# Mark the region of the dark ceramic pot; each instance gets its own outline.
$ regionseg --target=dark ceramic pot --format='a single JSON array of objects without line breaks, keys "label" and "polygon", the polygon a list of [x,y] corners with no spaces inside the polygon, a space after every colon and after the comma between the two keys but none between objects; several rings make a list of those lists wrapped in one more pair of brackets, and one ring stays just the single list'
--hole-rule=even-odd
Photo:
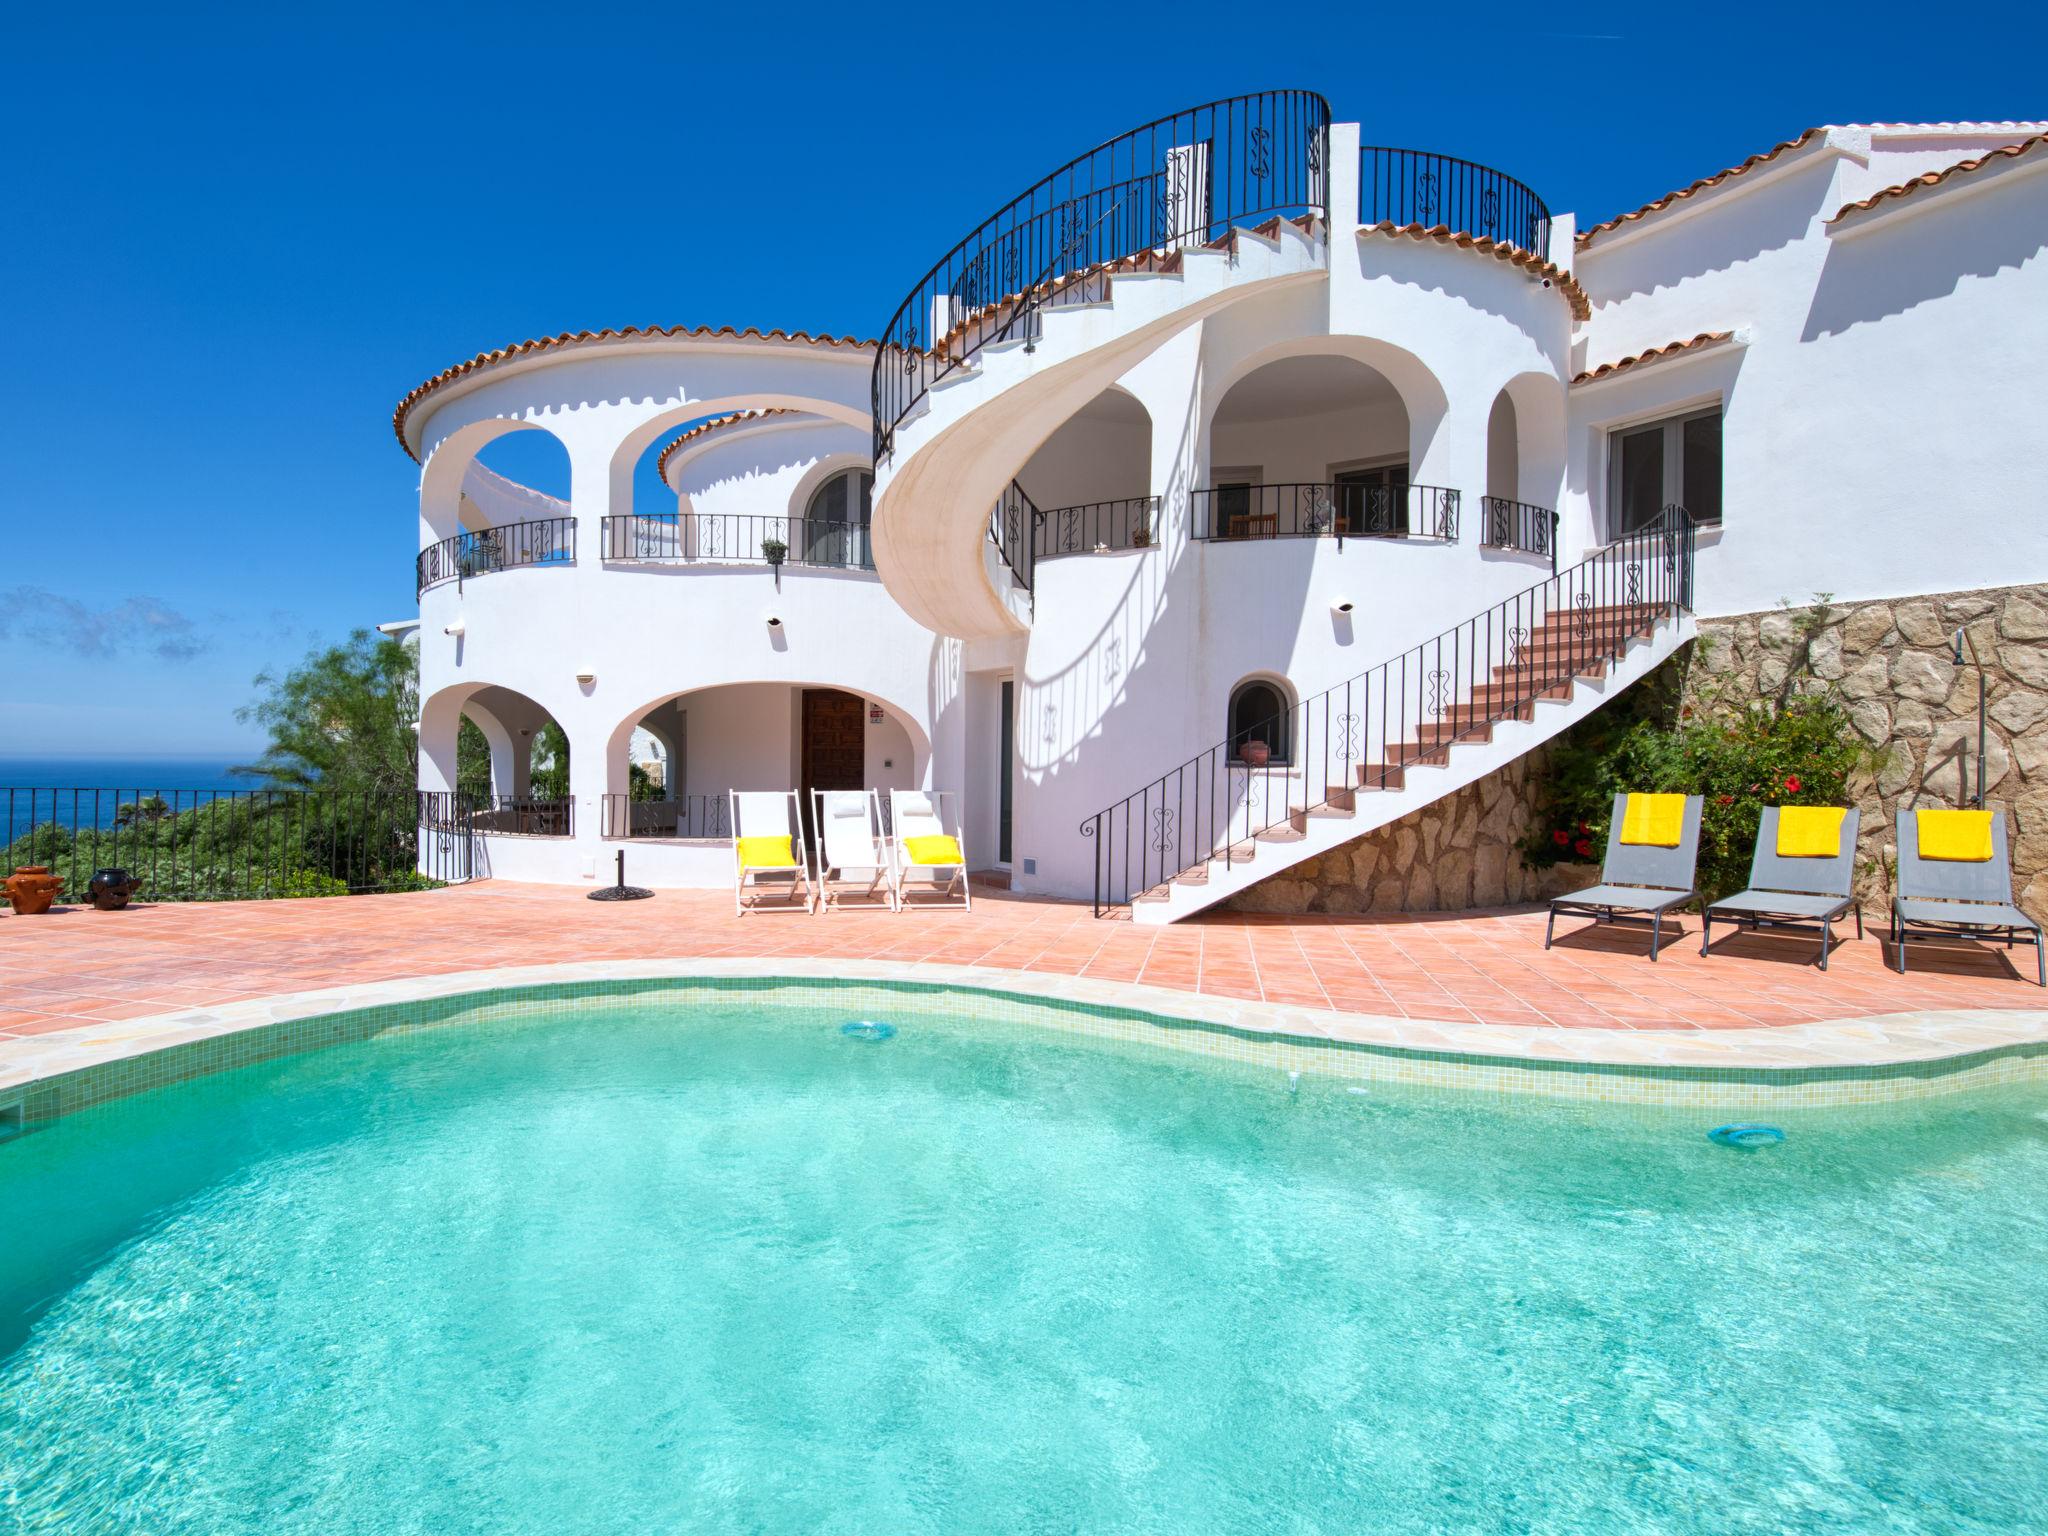
[{"label": "dark ceramic pot", "polygon": [[1251,739],[1242,743],[1238,750],[1238,758],[1248,767],[1254,769],[1264,768],[1270,762],[1271,750],[1269,744],[1261,740]]},{"label": "dark ceramic pot", "polygon": [[131,878],[123,868],[103,868],[95,872],[88,884],[88,893],[95,909],[106,911],[116,911],[125,908],[133,894],[140,888],[142,882],[137,878]]}]

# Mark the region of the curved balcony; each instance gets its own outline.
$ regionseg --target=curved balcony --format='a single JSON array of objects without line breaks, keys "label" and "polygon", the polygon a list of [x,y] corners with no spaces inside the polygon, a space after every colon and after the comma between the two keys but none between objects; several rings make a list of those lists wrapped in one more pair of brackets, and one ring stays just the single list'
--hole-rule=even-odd
[{"label": "curved balcony", "polygon": [[574,564],[575,554],[575,519],[567,515],[466,531],[428,546],[416,557],[416,596],[433,587],[496,571],[526,566]]},{"label": "curved balcony", "polygon": [[876,458],[888,453],[896,428],[935,384],[995,342],[1036,338],[1036,317],[1047,306],[1102,297],[1087,280],[1110,266],[1216,240],[1232,226],[1269,216],[1327,212],[1329,103],[1315,92],[1283,90],[1229,98],[1168,116],[1109,141],[1052,173],[992,215],[940,260],[905,298],[883,332],[872,376]]},{"label": "curved balcony", "polygon": [[669,513],[605,517],[601,526],[601,560],[608,564],[740,564],[848,569],[873,572],[874,564],[869,525],[865,522],[780,515]]},{"label": "curved balcony", "polygon": [[1455,488],[1418,484],[1293,483],[1229,486],[1190,492],[1191,537],[1201,541],[1226,542],[1282,538],[1371,538],[1453,543],[1458,541],[1462,494]]},{"label": "curved balcony", "polygon": [[1529,187],[1497,170],[1462,159],[1427,152],[1367,145],[1360,151],[1359,224],[1368,227],[1379,224],[1437,226],[1515,247],[1545,260],[1549,259],[1550,213],[1544,201]]}]

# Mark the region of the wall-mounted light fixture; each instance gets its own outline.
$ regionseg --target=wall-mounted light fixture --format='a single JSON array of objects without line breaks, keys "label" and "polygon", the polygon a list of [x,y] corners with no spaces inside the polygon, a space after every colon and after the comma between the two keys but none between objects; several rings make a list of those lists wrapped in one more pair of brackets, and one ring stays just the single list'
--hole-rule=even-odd
[{"label": "wall-mounted light fixture", "polygon": [[596,676],[594,669],[585,666],[576,673],[576,678],[580,685],[588,686],[594,683]]},{"label": "wall-mounted light fixture", "polygon": [[459,618],[444,626],[444,635],[460,638],[466,634],[466,623],[463,619]]}]

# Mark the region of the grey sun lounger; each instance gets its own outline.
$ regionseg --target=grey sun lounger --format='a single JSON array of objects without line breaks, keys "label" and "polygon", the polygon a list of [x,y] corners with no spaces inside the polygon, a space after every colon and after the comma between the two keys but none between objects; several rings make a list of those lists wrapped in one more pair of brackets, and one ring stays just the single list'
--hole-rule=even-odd
[{"label": "grey sun lounger", "polygon": [[1918,827],[1913,810],[1900,810],[1897,816],[1898,875],[1893,907],[1891,934],[1900,974],[1906,973],[1906,948],[1908,941],[1979,939],[2012,947],[2030,943],[2036,948],[2038,983],[2048,988],[2048,952],[2044,952],[2042,927],[2012,903],[2012,878],[2005,812],[1992,812],[1992,858],[1976,862],[1922,859],[1919,854]]},{"label": "grey sun lounger", "polygon": [[1694,878],[1703,802],[1701,795],[1686,796],[1680,841],[1674,848],[1620,842],[1626,807],[1626,794],[1615,795],[1600,884],[1551,900],[1544,948],[1552,946],[1556,917],[1561,913],[1591,915],[1598,922],[1648,926],[1651,932],[1650,959],[1655,962],[1660,947],[1663,915],[1695,899]]},{"label": "grey sun lounger", "polygon": [[1712,922],[1717,915],[1750,932],[1766,928],[1819,928],[1821,940],[1818,967],[1827,969],[1833,921],[1854,910],[1858,939],[1863,938],[1862,914],[1853,897],[1854,864],[1860,818],[1858,810],[1849,808],[1842,822],[1840,847],[1833,857],[1783,857],[1777,853],[1779,807],[1767,807],[1762,811],[1747,889],[1706,906],[1703,911],[1701,955],[1707,955]]}]

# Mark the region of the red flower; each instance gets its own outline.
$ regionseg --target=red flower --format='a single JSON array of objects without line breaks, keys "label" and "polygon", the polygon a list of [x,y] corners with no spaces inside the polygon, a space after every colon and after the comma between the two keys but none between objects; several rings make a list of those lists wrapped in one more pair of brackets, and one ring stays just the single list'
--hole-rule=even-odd
[{"label": "red flower", "polygon": [[1577,833],[1581,838],[1589,835],[1590,829],[1587,823],[1581,821],[1576,824]]},{"label": "red flower", "polygon": [[1553,840],[1556,845],[1561,847],[1569,845],[1572,840],[1571,835],[1568,831],[1560,829],[1553,832]]},{"label": "red flower", "polygon": [[1797,776],[1788,776],[1785,781],[1785,787],[1788,792],[1797,793],[1801,790],[1801,782]]},{"label": "red flower", "polygon": [[1582,838],[1574,844],[1574,851],[1580,858],[1589,858],[1593,853],[1593,843],[1588,839]]},{"label": "red flower", "polygon": [[1729,805],[1734,802],[1734,796],[1729,794],[1724,793],[1717,796],[1717,803],[1723,806]]},{"label": "red flower", "polygon": [[1681,719],[1690,719],[1693,714],[1693,708],[1688,705],[1681,708]]}]

